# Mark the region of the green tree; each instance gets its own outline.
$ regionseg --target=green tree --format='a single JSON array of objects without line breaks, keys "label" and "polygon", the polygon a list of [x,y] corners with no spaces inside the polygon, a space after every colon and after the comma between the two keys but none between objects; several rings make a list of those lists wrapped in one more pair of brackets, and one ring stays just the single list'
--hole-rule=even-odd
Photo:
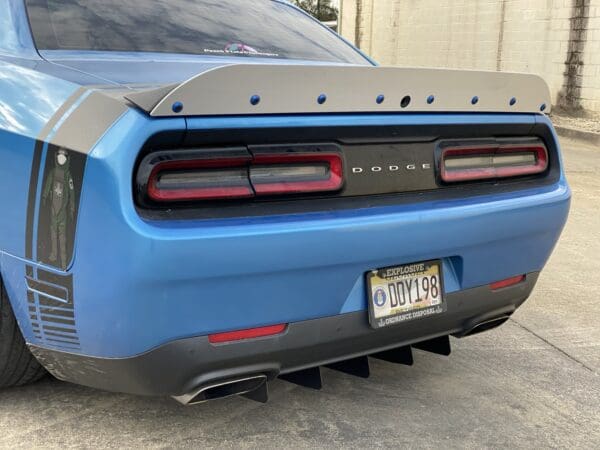
[{"label": "green tree", "polygon": [[293,3],[318,19],[322,21],[338,21],[338,9],[332,4],[332,0],[293,0]]}]

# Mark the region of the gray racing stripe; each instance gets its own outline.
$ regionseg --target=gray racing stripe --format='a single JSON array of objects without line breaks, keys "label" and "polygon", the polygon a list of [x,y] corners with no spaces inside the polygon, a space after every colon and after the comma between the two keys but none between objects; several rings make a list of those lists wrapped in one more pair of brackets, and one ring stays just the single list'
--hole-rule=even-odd
[{"label": "gray racing stripe", "polygon": [[89,154],[94,146],[116,120],[126,112],[128,108],[126,104],[120,101],[105,95],[100,92],[93,92],[86,98],[81,103],[69,116],[51,139],[49,143],[56,146],[85,154]]},{"label": "gray racing stripe", "polygon": [[88,89],[83,87],[80,87],[65,101],[51,118],[46,125],[42,130],[38,136],[37,139],[42,142],[46,140],[48,136],[71,107],[86,93]]},{"label": "gray racing stripe", "polygon": [[86,88],[78,88],[55,113],[44,127],[38,136],[36,143],[32,160],[32,167],[30,175],[30,181],[28,199],[25,244],[26,246],[25,257],[30,260],[32,259],[33,239],[33,231],[36,203],[36,198],[39,180],[39,174],[43,149],[45,142],[49,135],[69,109],[84,95],[87,90]]}]

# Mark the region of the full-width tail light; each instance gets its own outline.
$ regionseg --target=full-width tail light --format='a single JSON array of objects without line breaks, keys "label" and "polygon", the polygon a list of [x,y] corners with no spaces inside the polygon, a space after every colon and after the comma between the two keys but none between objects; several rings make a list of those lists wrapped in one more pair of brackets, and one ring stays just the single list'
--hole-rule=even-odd
[{"label": "full-width tail light", "polygon": [[449,183],[513,177],[538,174],[546,171],[548,167],[548,151],[542,144],[525,145],[517,144],[508,144],[506,145],[492,145],[447,147],[442,150],[440,165],[440,174],[443,181]]},{"label": "full-width tail light", "polygon": [[147,197],[154,202],[176,202],[233,199],[240,199],[264,196],[274,196],[339,191],[344,184],[343,161],[340,153],[316,151],[302,152],[283,152],[271,151],[251,153],[244,149],[228,149],[215,151],[184,151],[160,152],[147,157],[140,166],[139,185],[145,188]]}]

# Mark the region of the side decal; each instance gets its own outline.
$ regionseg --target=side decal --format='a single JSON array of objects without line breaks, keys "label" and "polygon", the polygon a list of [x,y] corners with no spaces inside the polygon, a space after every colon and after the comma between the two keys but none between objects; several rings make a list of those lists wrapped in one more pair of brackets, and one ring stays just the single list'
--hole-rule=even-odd
[{"label": "side decal", "polygon": [[46,156],[38,218],[37,237],[37,260],[49,266],[55,267],[64,271],[68,268],[73,257],[75,236],[84,169],[87,158],[85,154],[71,151],[49,144]]},{"label": "side decal", "polygon": [[49,135],[56,126],[60,120],[84,93],[86,89],[80,88],[73,94],[66,101],[58,110],[42,130],[36,142],[33,155],[29,189],[26,225],[25,247],[25,257],[29,260],[33,260],[33,243],[34,225],[36,205],[36,197],[38,188],[40,167],[45,142]]},{"label": "side decal", "polygon": [[[62,281],[56,276],[30,265],[26,265],[26,277],[29,318],[34,337],[40,342],[68,349],[79,349],[79,340],[75,332],[63,332],[75,326],[74,307],[72,300],[72,276]],[[42,130],[36,141],[32,162],[28,199],[25,240],[25,255],[28,260],[33,260],[34,234],[39,177],[45,143],[52,131],[67,112],[85,92],[85,88],[80,88],[67,99]],[[61,296],[63,301],[57,301]]]},{"label": "side decal", "polygon": [[37,268],[37,279],[27,277],[27,292],[29,315],[34,336],[41,343],[69,350],[76,350],[81,348],[76,326],[74,304],[72,296],[73,288],[73,275],[59,275]]},{"label": "side decal", "polygon": [[[77,213],[85,163],[87,156],[97,142],[110,127],[128,108],[123,102],[98,92],[93,92],[86,96],[87,89],[80,87],[59,109],[41,132],[36,143],[33,157],[28,202],[26,232],[26,259],[38,261],[66,271],[72,257],[75,222],[68,217]],[[74,107],[80,99],[81,103],[65,118],[68,111]],[[45,162],[43,161],[45,144],[48,142]],[[33,249],[42,250],[40,255],[34,255]],[[36,198],[41,184],[41,198]],[[44,171],[40,182],[40,170],[43,166]],[[40,211],[36,225],[36,210]],[[56,243],[56,251],[52,253],[52,247]],[[37,224],[38,230],[37,236],[35,230]],[[34,241],[37,237],[37,248]]]},{"label": "side decal", "polygon": [[[28,260],[38,262],[63,272],[67,271],[73,259],[77,221],[85,167],[88,155],[101,137],[120,116],[126,112],[127,106],[118,100],[96,92],[89,94],[87,89],[81,88],[71,96],[46,125],[37,140],[33,156],[29,190],[25,241],[26,249],[25,255]],[[41,344],[72,351],[81,349],[76,323],[76,318],[73,273],[56,273],[37,267],[33,264],[26,264],[25,273],[29,317],[34,337]]]}]

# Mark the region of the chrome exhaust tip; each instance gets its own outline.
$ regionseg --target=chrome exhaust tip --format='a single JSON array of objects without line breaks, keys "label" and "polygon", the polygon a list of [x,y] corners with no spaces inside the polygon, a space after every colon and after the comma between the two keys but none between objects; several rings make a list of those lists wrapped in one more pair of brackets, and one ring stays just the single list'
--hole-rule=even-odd
[{"label": "chrome exhaust tip", "polygon": [[479,323],[465,332],[461,337],[465,337],[470,336],[491,330],[496,328],[502,325],[508,321],[511,315],[504,315],[502,316],[493,318]]},{"label": "chrome exhaust tip", "polygon": [[196,405],[202,403],[212,400],[247,394],[260,389],[267,381],[267,375],[261,374],[207,384],[197,388],[185,395],[172,397],[178,402],[186,406]]}]

